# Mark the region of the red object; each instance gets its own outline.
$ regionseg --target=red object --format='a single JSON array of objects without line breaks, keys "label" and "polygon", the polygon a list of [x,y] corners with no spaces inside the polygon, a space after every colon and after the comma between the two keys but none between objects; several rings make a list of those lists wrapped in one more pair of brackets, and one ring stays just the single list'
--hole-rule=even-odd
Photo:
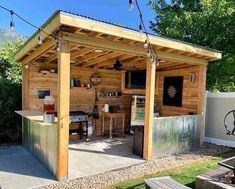
[{"label": "red object", "polygon": [[44,113],[49,114],[54,114],[55,112],[55,105],[53,104],[44,104]]}]

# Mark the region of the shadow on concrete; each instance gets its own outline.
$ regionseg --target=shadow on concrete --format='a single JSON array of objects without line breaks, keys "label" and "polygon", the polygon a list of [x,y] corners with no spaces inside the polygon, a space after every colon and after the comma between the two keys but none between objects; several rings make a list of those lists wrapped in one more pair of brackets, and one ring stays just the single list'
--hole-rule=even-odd
[{"label": "shadow on concrete", "polygon": [[32,156],[21,146],[10,146],[8,147],[0,147],[0,184],[2,188],[2,189],[9,188],[26,188],[39,186],[52,183],[55,179],[36,159]]}]

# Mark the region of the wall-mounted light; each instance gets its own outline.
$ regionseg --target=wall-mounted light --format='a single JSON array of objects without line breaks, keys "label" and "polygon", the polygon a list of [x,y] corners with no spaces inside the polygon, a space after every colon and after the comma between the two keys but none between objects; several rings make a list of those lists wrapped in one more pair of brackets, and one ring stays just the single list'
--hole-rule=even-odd
[{"label": "wall-mounted light", "polygon": [[101,49],[94,49],[94,52],[97,53],[102,53],[104,51]]},{"label": "wall-mounted light", "polygon": [[42,40],[41,33],[41,29],[39,29],[38,40],[38,45],[42,45]]},{"label": "wall-mounted light", "polygon": [[57,41],[56,46],[56,51],[59,52],[60,50],[60,45],[61,47],[60,41]]},{"label": "wall-mounted light", "polygon": [[29,68],[29,64],[25,64],[24,67],[26,70]]}]

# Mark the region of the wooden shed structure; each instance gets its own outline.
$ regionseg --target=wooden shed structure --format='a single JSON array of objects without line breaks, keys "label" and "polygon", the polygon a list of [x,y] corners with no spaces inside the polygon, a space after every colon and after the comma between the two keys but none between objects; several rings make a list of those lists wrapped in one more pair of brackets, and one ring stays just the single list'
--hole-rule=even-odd
[{"label": "wooden shed structure", "polygon": [[[98,72],[102,79],[101,84],[96,87],[98,94],[98,104],[99,114],[102,114],[101,110],[104,104],[119,104],[122,111],[126,113],[125,128],[127,130],[130,120],[130,109],[131,103],[130,96],[136,94],[145,95],[144,133],[144,158],[150,160],[157,157],[159,144],[156,139],[162,137],[166,139],[170,131],[175,129],[177,125],[182,131],[183,125],[193,126],[193,133],[199,133],[201,137],[195,136],[195,140],[203,142],[203,127],[206,69],[209,62],[221,59],[221,52],[180,41],[150,35],[149,39],[158,55],[160,66],[153,65],[147,55],[147,50],[143,47],[146,37],[143,33],[127,28],[64,11],[57,11],[42,27],[45,32],[40,32],[43,42],[38,46],[38,38],[39,32],[35,33],[22,47],[15,57],[17,61],[22,63],[23,75],[23,110],[20,114],[24,116],[23,127],[23,142],[28,150],[33,154],[60,180],[68,177],[69,114],[69,110],[80,110],[91,113],[95,100],[95,90],[83,88],[70,88],[70,78],[79,78],[80,82],[86,84],[90,82],[91,75]],[[47,126],[42,123],[42,118],[35,111],[43,111],[43,101],[38,98],[39,89],[49,89],[51,94],[56,100],[57,122]],[[164,100],[166,78],[170,79],[181,78],[181,103],[168,105]],[[146,70],[146,89],[131,89],[125,87],[125,70],[139,70]],[[122,94],[119,98],[113,97],[104,97],[100,95],[107,92],[121,92]],[[113,65],[117,59],[121,62],[124,70],[113,70]],[[160,117],[154,118],[154,105],[156,101],[160,108]],[[96,135],[100,135],[101,119],[97,119]],[[58,35],[61,40],[57,50],[57,41],[51,34]],[[31,128],[34,122],[43,126],[35,130]],[[159,126],[167,128],[165,135],[159,135],[164,129],[157,127]],[[53,70],[49,73],[43,73],[42,70]],[[175,93],[174,88],[169,91]],[[43,156],[48,158],[38,158]]]}]

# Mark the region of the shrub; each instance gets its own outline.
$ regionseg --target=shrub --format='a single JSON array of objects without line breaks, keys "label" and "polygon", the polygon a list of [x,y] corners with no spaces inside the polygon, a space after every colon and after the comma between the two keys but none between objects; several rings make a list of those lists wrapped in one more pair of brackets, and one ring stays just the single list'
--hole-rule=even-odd
[{"label": "shrub", "polygon": [[21,104],[21,99],[22,95],[21,90],[21,84],[19,83],[13,82],[8,80],[0,79],[0,143],[12,143],[19,142],[21,137],[21,121],[18,115],[13,111],[18,110],[22,109]]}]

